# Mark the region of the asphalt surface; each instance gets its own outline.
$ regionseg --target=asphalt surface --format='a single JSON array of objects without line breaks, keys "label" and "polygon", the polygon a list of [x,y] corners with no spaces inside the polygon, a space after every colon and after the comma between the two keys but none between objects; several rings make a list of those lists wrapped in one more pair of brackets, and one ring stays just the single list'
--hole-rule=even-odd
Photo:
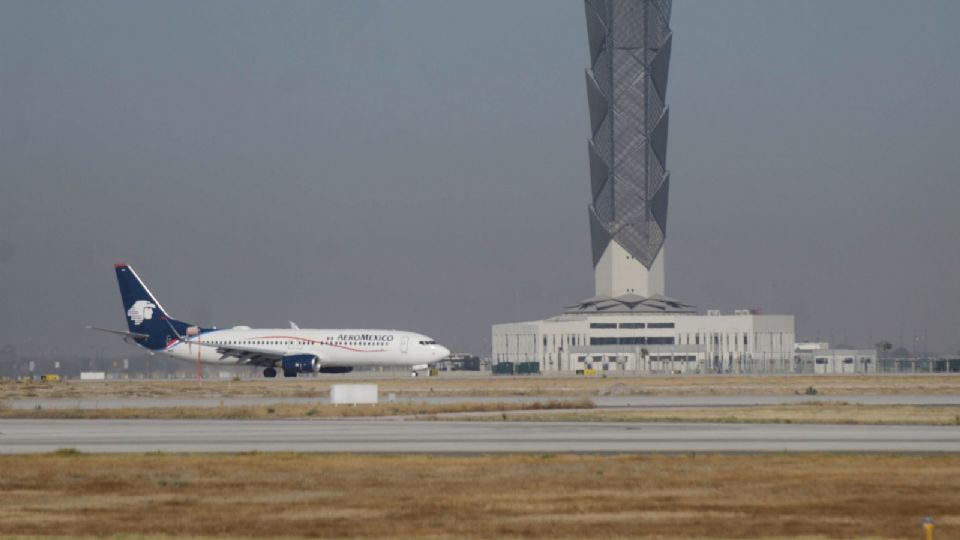
[{"label": "asphalt surface", "polygon": [[806,452],[814,451],[845,452],[960,452],[960,426],[892,426],[647,423],[466,422],[371,420],[216,421],[212,420],[0,420],[0,453],[37,453],[69,448],[91,453],[291,451],[316,452],[410,453],[577,452]]}]

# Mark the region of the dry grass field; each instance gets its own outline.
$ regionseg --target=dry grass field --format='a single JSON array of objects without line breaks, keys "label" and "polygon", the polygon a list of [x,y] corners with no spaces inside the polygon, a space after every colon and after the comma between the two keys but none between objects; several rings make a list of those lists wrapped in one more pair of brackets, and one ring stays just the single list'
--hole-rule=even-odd
[{"label": "dry grass field", "polygon": [[571,398],[545,402],[525,403],[497,402],[435,404],[421,403],[405,403],[358,406],[335,406],[320,404],[283,404],[207,407],[173,407],[82,409],[24,409],[0,408],[0,418],[55,419],[200,419],[233,420],[372,418],[400,417],[412,420],[425,420],[633,422],[785,423],[899,425],[960,425],[960,406],[861,405],[838,402],[815,402],[800,404],[745,407],[618,408],[614,409],[597,409],[589,398]]},{"label": "dry grass field", "polygon": [[207,407],[160,407],[138,408],[82,409],[24,409],[0,408],[0,418],[69,419],[178,419],[263,420],[267,419],[389,417],[425,417],[432,418],[442,414],[450,414],[488,412],[585,409],[594,407],[593,401],[584,398],[553,400],[543,403],[516,403],[502,402],[431,404],[425,403],[403,403],[351,406],[336,406],[320,404],[283,404]]},{"label": "dry grass field", "polygon": [[427,538],[680,538],[689,539],[786,538],[922,538],[920,519],[930,514],[938,523],[937,538],[960,538],[960,456],[834,455],[674,455],[596,456],[591,455],[395,456],[272,454],[224,455],[73,455],[62,452],[50,455],[0,457],[0,535],[222,537]]},{"label": "dry grass field", "polygon": [[498,415],[480,414],[464,417],[457,415],[456,419],[524,421],[579,421],[602,422],[699,422],[722,423],[778,423],[898,425],[960,425],[960,406],[950,406],[862,405],[839,403],[818,402],[806,404],[747,407],[675,408],[639,409],[553,410],[535,414],[529,411],[506,412]]},{"label": "dry grass field", "polygon": [[236,381],[207,380],[199,387],[195,381],[65,381],[52,383],[0,381],[0,400],[36,398],[62,398],[66,399],[140,397],[240,397],[244,396],[311,397],[328,395],[331,384],[350,382],[376,382],[382,393],[395,393],[399,396],[546,396],[583,397],[614,395],[783,395],[802,394],[811,386],[821,395],[938,394],[960,394],[960,376],[940,374],[936,375],[826,376],[712,376],[576,377],[523,376],[519,377],[379,377],[335,376],[304,379],[260,379]]}]

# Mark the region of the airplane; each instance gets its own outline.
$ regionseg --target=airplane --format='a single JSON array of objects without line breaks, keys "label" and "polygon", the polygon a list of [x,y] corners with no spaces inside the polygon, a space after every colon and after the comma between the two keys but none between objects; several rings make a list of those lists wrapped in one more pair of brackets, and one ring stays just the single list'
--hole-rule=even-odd
[{"label": "airplane", "polygon": [[428,336],[413,332],[373,329],[301,329],[292,321],[289,328],[273,329],[236,326],[228,329],[204,328],[172,318],[146,286],[129,264],[114,264],[128,326],[128,332],[88,326],[92,329],[118,335],[153,353],[161,353],[179,359],[221,365],[253,365],[262,367],[264,377],[273,378],[281,371],[285,377],[295,377],[302,373],[348,373],[357,367],[380,366],[409,366],[412,377],[429,368],[428,364],[448,356],[451,352]]}]

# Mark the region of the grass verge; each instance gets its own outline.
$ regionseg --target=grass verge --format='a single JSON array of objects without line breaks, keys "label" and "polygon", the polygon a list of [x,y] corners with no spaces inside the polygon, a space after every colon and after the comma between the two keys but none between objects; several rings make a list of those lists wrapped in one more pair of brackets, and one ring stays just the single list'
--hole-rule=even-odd
[{"label": "grass verge", "polygon": [[[746,407],[623,409],[602,409],[578,411],[560,411],[538,414],[522,411],[492,415],[480,414],[458,419],[476,420],[594,422],[680,422],[703,423],[773,423],[895,425],[960,425],[960,406],[925,406],[869,405],[818,402],[805,404]],[[441,415],[437,419],[446,419]]]},{"label": "grass verge", "polygon": [[311,397],[329,394],[331,384],[357,382],[379,384],[381,393],[395,393],[400,396],[552,396],[577,397],[631,395],[805,395],[811,387],[820,395],[934,394],[955,395],[960,392],[960,376],[948,374],[900,375],[778,375],[644,376],[622,375],[606,377],[548,376],[483,376],[459,378],[445,376],[412,378],[405,376],[363,377],[352,375],[275,380],[255,379],[236,381],[206,380],[201,387],[191,380],[157,381],[64,381],[47,383],[0,380],[0,400],[43,398],[78,399],[216,397]]},{"label": "grass verge", "polygon": [[227,537],[500,538],[681,538],[685,539],[754,538],[921,538],[920,520],[929,514],[938,522],[937,538],[960,538],[960,456],[842,455],[596,455],[388,456],[251,453],[238,455],[94,455],[60,452],[56,454],[0,457],[0,535],[21,536]]},{"label": "grass verge", "polygon": [[47,419],[229,419],[245,420],[316,418],[339,418],[434,415],[449,413],[498,412],[526,410],[573,409],[593,408],[593,402],[587,398],[530,403],[510,403],[506,402],[437,404],[413,403],[348,406],[338,406],[315,404],[282,404],[247,406],[201,407],[114,408],[106,409],[0,409],[0,418]]}]

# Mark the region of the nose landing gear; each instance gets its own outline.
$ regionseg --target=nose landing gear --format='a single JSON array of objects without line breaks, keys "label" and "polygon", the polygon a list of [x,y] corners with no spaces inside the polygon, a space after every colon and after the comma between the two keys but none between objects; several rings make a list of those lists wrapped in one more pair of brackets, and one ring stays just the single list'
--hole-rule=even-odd
[{"label": "nose landing gear", "polygon": [[429,364],[419,364],[411,366],[411,377],[418,377],[420,374],[420,372],[423,372],[429,369]]}]

